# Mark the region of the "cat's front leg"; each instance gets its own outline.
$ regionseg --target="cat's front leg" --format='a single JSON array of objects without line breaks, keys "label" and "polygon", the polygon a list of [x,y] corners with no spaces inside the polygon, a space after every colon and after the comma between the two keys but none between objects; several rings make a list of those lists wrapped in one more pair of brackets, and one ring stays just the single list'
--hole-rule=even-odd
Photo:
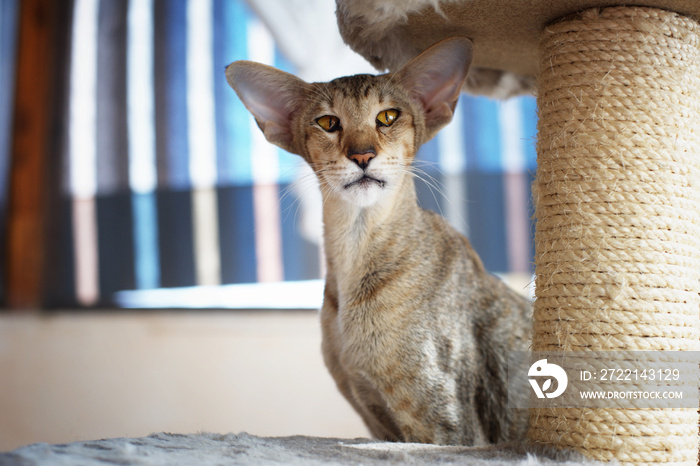
[{"label": "cat's front leg", "polygon": [[463,398],[473,399],[469,384],[458,383],[453,374],[446,374],[435,367],[415,364],[397,364],[387,367],[381,380],[381,391],[405,442],[459,445],[482,445],[488,443],[473,410],[465,411]]},{"label": "cat's front leg", "polygon": [[[325,364],[341,393],[348,401],[360,416],[372,435],[378,439],[388,441],[403,441],[403,437],[381,396],[374,389],[372,384],[367,382],[363,377],[352,371],[341,362],[341,350],[343,339],[339,326],[337,305],[338,301],[332,286],[327,286],[323,306],[321,310],[322,340],[322,351]],[[329,277],[328,282],[333,283]]]},{"label": "cat's front leg", "polygon": [[370,387],[358,377],[347,372],[340,361],[339,353],[334,344],[334,340],[324,335],[322,347],[325,364],[334,380],[338,389],[360,416],[372,435],[378,439],[388,441],[403,441],[401,433],[380,397],[372,396]]}]

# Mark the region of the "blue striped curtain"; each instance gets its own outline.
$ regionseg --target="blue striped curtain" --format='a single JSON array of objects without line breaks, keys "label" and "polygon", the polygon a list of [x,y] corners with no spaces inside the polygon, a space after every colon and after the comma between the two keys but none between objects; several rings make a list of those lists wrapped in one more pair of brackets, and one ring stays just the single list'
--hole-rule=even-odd
[{"label": "blue striped curtain", "polygon": [[536,133],[536,105],[534,97],[517,97],[504,102],[481,97],[462,95],[458,104],[454,121],[435,138],[420,149],[417,159],[419,168],[425,162],[424,170],[435,179],[437,187],[443,187],[441,195],[433,195],[436,190],[419,180],[417,184],[419,200],[423,206],[440,213],[468,237],[487,269],[495,273],[532,273],[534,253],[534,226],[531,220],[533,213],[530,190],[536,167],[535,137]]},{"label": "blue striped curtain", "polygon": [[304,240],[295,230],[293,196],[285,195],[294,177],[297,157],[274,148],[272,176],[261,174],[252,156],[256,142],[249,115],[225,81],[224,67],[233,60],[269,55],[273,65],[295,71],[280,55],[270,35],[242,0],[76,0],[75,9],[70,108],[71,114],[64,209],[67,218],[61,236],[64,266],[57,278],[66,294],[52,297],[55,304],[112,305],[115,291],[316,278],[320,275],[319,247]]},{"label": "blue striped curtain", "polygon": [[[283,57],[270,34],[242,0],[75,0],[74,37],[72,46],[69,131],[60,233],[55,239],[61,262],[54,273],[50,302],[55,305],[113,306],[117,291],[321,278],[320,245],[301,232],[298,203],[293,185],[300,171],[300,159],[263,142],[250,116],[225,81],[224,66],[237,59],[254,59],[294,72],[294,66]],[[420,204],[439,212],[467,235],[491,272],[530,272],[533,254],[530,197],[530,185],[534,168],[535,99],[519,98],[503,102],[465,96],[458,103],[456,121],[420,150],[417,162],[427,181],[417,181]]]}]

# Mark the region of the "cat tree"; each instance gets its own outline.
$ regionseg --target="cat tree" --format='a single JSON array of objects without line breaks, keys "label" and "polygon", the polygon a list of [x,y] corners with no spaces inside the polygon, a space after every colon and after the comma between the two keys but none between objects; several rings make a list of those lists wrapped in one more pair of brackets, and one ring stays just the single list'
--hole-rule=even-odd
[{"label": "cat tree", "polygon": [[[538,134],[538,172],[533,188],[536,217],[536,295],[532,349],[562,351],[619,350],[699,350],[700,270],[700,27],[694,18],[700,18],[700,2],[693,0],[635,0],[636,7],[618,7],[611,1],[430,0],[369,2],[337,0],[339,26],[346,42],[379,68],[395,69],[407,59],[441,39],[459,34],[474,40],[474,60],[466,91],[501,97],[536,90],[539,111]],[[593,459],[635,463],[698,464],[698,414],[696,409],[532,409],[529,436],[536,441],[579,450]]]}]

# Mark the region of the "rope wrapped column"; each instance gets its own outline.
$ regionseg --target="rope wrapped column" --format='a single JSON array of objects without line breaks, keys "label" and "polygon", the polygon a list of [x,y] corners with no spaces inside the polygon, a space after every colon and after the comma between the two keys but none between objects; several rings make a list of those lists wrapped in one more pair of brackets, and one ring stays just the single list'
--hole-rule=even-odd
[{"label": "rope wrapped column", "polygon": [[[533,351],[700,350],[700,285],[700,28],[694,20],[670,12],[638,6],[589,10],[551,25],[542,34],[539,84],[538,173],[533,187],[536,217],[536,298],[534,314]],[[531,440],[579,450],[594,459],[636,463],[697,464],[698,452],[698,414],[696,409],[568,409],[532,409],[529,435]]]}]

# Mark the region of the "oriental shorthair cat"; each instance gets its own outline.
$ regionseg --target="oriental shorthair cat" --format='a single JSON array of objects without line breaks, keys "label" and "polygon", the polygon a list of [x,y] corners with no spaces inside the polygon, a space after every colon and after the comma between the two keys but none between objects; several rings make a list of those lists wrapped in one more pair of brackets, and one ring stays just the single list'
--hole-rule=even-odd
[{"label": "oriental shorthair cat", "polygon": [[374,436],[384,440],[445,444],[478,445],[525,438],[528,410],[508,409],[506,385],[508,351],[529,349],[531,304],[487,272],[469,242],[441,217],[418,206],[411,164],[419,147],[450,122],[472,58],[472,43],[466,38],[450,38],[435,45],[416,56],[395,73],[342,77],[326,83],[310,83],[266,65],[245,61],[233,62],[225,72],[229,83],[252,114],[268,141],[303,158],[315,172],[322,194],[327,275],[321,316],[323,358],[340,391],[358,412]]}]

